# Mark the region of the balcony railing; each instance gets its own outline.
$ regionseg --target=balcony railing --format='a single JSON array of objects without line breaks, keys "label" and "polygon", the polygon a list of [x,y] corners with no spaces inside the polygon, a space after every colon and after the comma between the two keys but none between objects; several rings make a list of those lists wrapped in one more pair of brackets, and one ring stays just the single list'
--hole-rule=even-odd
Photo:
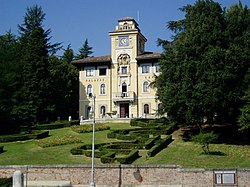
[{"label": "balcony railing", "polygon": [[135,97],[135,93],[132,91],[128,92],[113,92],[113,100],[114,102],[123,101],[134,101]]}]

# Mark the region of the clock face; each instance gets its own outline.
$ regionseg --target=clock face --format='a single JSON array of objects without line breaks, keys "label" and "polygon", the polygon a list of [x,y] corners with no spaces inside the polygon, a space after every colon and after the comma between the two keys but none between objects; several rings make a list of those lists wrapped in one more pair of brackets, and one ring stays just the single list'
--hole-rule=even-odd
[{"label": "clock face", "polygon": [[120,36],[119,39],[119,46],[128,46],[129,44],[129,37],[127,36]]}]

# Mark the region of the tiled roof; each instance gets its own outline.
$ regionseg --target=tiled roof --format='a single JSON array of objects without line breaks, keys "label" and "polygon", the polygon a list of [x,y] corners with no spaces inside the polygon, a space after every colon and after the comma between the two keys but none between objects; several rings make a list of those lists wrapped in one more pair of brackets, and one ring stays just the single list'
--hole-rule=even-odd
[{"label": "tiled roof", "polygon": [[144,53],[136,57],[136,60],[141,61],[141,60],[152,59],[160,59],[161,57],[161,53],[159,52],[144,52]]},{"label": "tiled roof", "polygon": [[[112,60],[110,55],[105,56],[91,57],[83,59],[75,60],[71,62],[74,65],[79,65],[84,64],[97,63],[99,64],[104,63],[111,63]],[[146,52],[136,57],[136,60],[139,61],[154,59],[160,59],[161,57],[161,53],[157,52]]]},{"label": "tiled roof", "polygon": [[91,57],[88,58],[76,60],[72,61],[72,64],[76,65],[79,64],[94,63],[109,62],[111,62],[111,56],[109,55],[105,56]]},{"label": "tiled roof", "polygon": [[120,18],[118,21],[118,22],[123,21],[136,21],[132,18],[130,17],[126,17],[124,18]]}]

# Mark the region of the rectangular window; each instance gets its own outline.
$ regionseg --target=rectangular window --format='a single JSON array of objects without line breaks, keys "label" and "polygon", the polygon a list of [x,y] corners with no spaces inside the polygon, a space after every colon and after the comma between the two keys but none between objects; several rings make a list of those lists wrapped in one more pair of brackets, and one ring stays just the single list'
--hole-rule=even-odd
[{"label": "rectangular window", "polygon": [[106,76],[107,72],[107,68],[100,68],[99,71],[99,76]]},{"label": "rectangular window", "polygon": [[86,69],[86,75],[87,77],[91,77],[94,76],[94,69],[92,68],[88,68],[90,69]]},{"label": "rectangular window", "polygon": [[142,73],[149,73],[150,67],[150,65],[142,65]]},{"label": "rectangular window", "polygon": [[156,64],[155,67],[155,72],[158,73],[160,68],[158,64]]},{"label": "rectangular window", "polygon": [[127,74],[127,67],[121,67],[122,73],[123,74]]},{"label": "rectangular window", "polygon": [[215,180],[215,184],[233,185],[237,184],[236,183],[236,172],[234,171],[215,171],[214,174]]}]

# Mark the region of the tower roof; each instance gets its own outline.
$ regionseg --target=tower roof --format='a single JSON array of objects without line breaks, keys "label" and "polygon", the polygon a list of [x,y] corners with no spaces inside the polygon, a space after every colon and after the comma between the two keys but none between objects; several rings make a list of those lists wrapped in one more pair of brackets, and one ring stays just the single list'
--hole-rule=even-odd
[{"label": "tower roof", "polygon": [[134,22],[137,27],[138,25],[139,24],[135,21],[136,20],[130,17],[123,17],[125,18],[121,18],[117,21],[120,22],[133,21]]}]

